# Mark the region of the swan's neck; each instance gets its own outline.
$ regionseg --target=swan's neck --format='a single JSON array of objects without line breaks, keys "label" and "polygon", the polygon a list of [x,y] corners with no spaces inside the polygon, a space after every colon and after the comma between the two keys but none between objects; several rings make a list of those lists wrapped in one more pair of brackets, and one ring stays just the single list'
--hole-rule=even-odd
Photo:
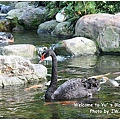
[{"label": "swan's neck", "polygon": [[48,88],[45,95],[46,100],[51,100],[51,97],[56,89],[57,89],[57,74],[58,76],[57,71],[57,59],[55,53],[52,53],[51,58],[52,56],[52,67],[51,80],[50,86]]},{"label": "swan's neck", "polygon": [[52,59],[52,71],[51,76],[52,74],[51,79],[51,85],[58,87],[57,86],[57,75],[58,77],[57,68],[57,59],[55,53],[54,53],[51,55]]}]

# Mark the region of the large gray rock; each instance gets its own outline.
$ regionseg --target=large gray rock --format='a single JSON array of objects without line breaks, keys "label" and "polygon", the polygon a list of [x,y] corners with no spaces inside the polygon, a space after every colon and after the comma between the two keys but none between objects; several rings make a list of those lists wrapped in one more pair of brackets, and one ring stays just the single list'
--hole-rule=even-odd
[{"label": "large gray rock", "polygon": [[7,13],[7,17],[6,18],[10,19],[14,19],[16,16],[19,20],[19,18],[24,12],[28,7],[29,9],[32,8],[31,9],[35,7],[33,6],[31,6],[30,3],[31,2],[18,2],[17,4],[16,2],[15,9],[11,10]]},{"label": "large gray rock", "polygon": [[32,29],[30,28],[36,29],[40,23],[41,23],[45,20],[43,20],[45,11],[46,11],[45,7],[36,7],[38,8],[31,7],[27,7],[23,12],[23,13],[18,19],[18,21],[22,22],[20,23],[25,25],[23,26],[27,29]]},{"label": "large gray rock", "polygon": [[74,32],[74,29],[70,27],[70,22],[62,22],[58,24],[52,32],[52,35],[59,36],[73,36]]},{"label": "large gray rock", "polygon": [[15,6],[16,8],[16,9],[9,11],[6,18],[8,19],[12,19],[10,20],[17,22],[16,24],[24,25],[23,27],[26,29],[36,29],[41,22],[42,24],[43,20],[44,14],[46,10],[45,7],[40,6],[40,7],[35,8],[35,7],[34,5],[30,5],[29,2],[20,2]]},{"label": "large gray rock", "polygon": [[58,23],[58,22],[55,21],[57,20],[50,20],[52,21],[48,21],[40,24],[37,31],[38,34],[43,33],[51,33],[55,28]]},{"label": "large gray rock", "polygon": [[29,4],[32,2],[19,2],[15,5],[15,9],[22,9],[32,5]]},{"label": "large gray rock", "polygon": [[29,7],[33,8],[30,4],[30,2],[19,2],[15,5],[15,9],[11,10],[7,13],[7,17],[5,18],[10,19],[18,18],[19,20],[19,17],[23,14],[27,7]]},{"label": "large gray rock", "polygon": [[90,15],[86,15],[80,18],[77,22],[75,28],[75,35],[77,36],[81,36],[86,37],[92,39],[97,41],[95,42],[97,42],[100,49],[104,52],[120,52],[120,43],[119,45],[120,37],[120,27],[119,20],[120,22],[120,17],[119,15],[103,14],[92,14]]},{"label": "large gray rock", "polygon": [[2,53],[0,54],[9,56],[12,55],[20,56],[30,59],[34,58],[36,54],[35,55],[36,51],[36,47],[34,45],[28,44],[15,44],[17,45],[12,45],[6,46],[2,48]]},{"label": "large gray rock", "polygon": [[[65,51],[66,51],[72,55],[76,56],[83,55],[91,55],[96,53],[97,51],[96,44],[91,40],[86,38],[80,37],[76,37],[71,39],[61,41],[55,45],[55,50],[57,54],[60,54],[56,51],[61,51],[62,49],[62,53],[61,54],[67,53]],[[64,50],[64,53],[63,51]]]},{"label": "large gray rock", "polygon": [[29,60],[22,58],[24,57],[14,56],[0,56],[0,86],[10,85],[23,84],[30,82],[40,81],[41,78],[44,78],[45,80],[47,73],[47,68],[40,64],[35,64],[35,65],[30,62]]},{"label": "large gray rock", "polygon": [[15,18],[19,18],[23,13],[24,9],[12,9],[14,10],[10,10],[7,14],[7,18],[6,16],[7,19],[11,19],[11,20]]}]

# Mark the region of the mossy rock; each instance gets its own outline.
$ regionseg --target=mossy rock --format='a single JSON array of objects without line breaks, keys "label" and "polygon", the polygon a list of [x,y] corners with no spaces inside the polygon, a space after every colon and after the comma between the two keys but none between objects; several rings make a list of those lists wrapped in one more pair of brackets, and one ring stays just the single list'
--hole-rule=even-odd
[{"label": "mossy rock", "polygon": [[40,24],[37,31],[38,34],[43,33],[50,33],[54,30],[58,23],[56,20],[50,20],[52,21],[48,21]]},{"label": "mossy rock", "polygon": [[10,22],[9,21],[5,19],[6,20],[0,20],[0,29],[1,33],[3,31],[10,31]]},{"label": "mossy rock", "polygon": [[70,22],[62,22],[58,24],[52,32],[53,35],[58,36],[73,36],[74,32],[74,27],[73,29],[70,25]]}]

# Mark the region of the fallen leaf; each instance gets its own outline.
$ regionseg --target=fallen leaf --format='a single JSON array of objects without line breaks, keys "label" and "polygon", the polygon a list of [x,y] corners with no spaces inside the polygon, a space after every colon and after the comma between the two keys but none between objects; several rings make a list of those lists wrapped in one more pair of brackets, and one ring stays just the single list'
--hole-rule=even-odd
[{"label": "fallen leaf", "polygon": [[43,87],[43,85],[41,84],[37,85],[34,85],[28,88],[25,88],[25,90],[27,90],[39,88]]},{"label": "fallen leaf", "polygon": [[105,76],[107,76],[111,74],[109,73],[106,74],[94,76],[88,77],[90,78],[94,78],[99,79]]}]

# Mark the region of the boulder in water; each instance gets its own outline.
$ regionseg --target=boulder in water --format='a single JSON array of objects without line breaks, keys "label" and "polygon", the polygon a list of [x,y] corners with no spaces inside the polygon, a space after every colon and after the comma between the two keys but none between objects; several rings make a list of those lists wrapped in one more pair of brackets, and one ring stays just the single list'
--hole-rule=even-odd
[{"label": "boulder in water", "polygon": [[12,45],[6,46],[2,48],[2,53],[0,54],[9,56],[13,55],[20,56],[30,59],[32,59],[36,56],[35,52],[36,54],[36,47],[34,45],[28,44],[15,44],[17,45]]},{"label": "boulder in water", "polygon": [[119,20],[120,22],[120,17],[119,13],[118,16],[116,13],[116,15],[101,13],[103,14],[94,14],[86,15],[80,18],[77,22],[75,28],[75,35],[78,36],[90,38],[90,39],[95,40],[99,47],[102,52],[120,52],[120,39],[119,41],[120,35],[120,27]]},{"label": "boulder in water", "polygon": [[50,20],[52,21],[48,21],[40,24],[37,31],[38,34],[45,33],[51,33],[55,28],[58,23],[57,24],[56,20]]},{"label": "boulder in water", "polygon": [[62,36],[68,37],[73,36],[74,32],[74,28],[69,26],[71,25],[70,22],[61,22],[58,24],[57,25],[53,31],[50,33],[53,35],[61,37]]},{"label": "boulder in water", "polygon": [[83,55],[91,55],[96,53],[97,51],[96,45],[95,42],[89,39],[82,37],[76,37],[74,38],[61,41],[60,42],[56,44],[54,48],[57,54],[59,54],[59,51],[63,50],[62,51],[60,54],[65,54],[66,52],[66,55],[72,55],[76,56]]},{"label": "boulder in water", "polygon": [[20,84],[24,84],[30,82],[40,81],[41,78],[44,78],[45,80],[47,73],[47,68],[40,64],[32,64],[29,60],[22,58],[24,57],[16,56],[0,56],[0,86],[13,85]]}]

